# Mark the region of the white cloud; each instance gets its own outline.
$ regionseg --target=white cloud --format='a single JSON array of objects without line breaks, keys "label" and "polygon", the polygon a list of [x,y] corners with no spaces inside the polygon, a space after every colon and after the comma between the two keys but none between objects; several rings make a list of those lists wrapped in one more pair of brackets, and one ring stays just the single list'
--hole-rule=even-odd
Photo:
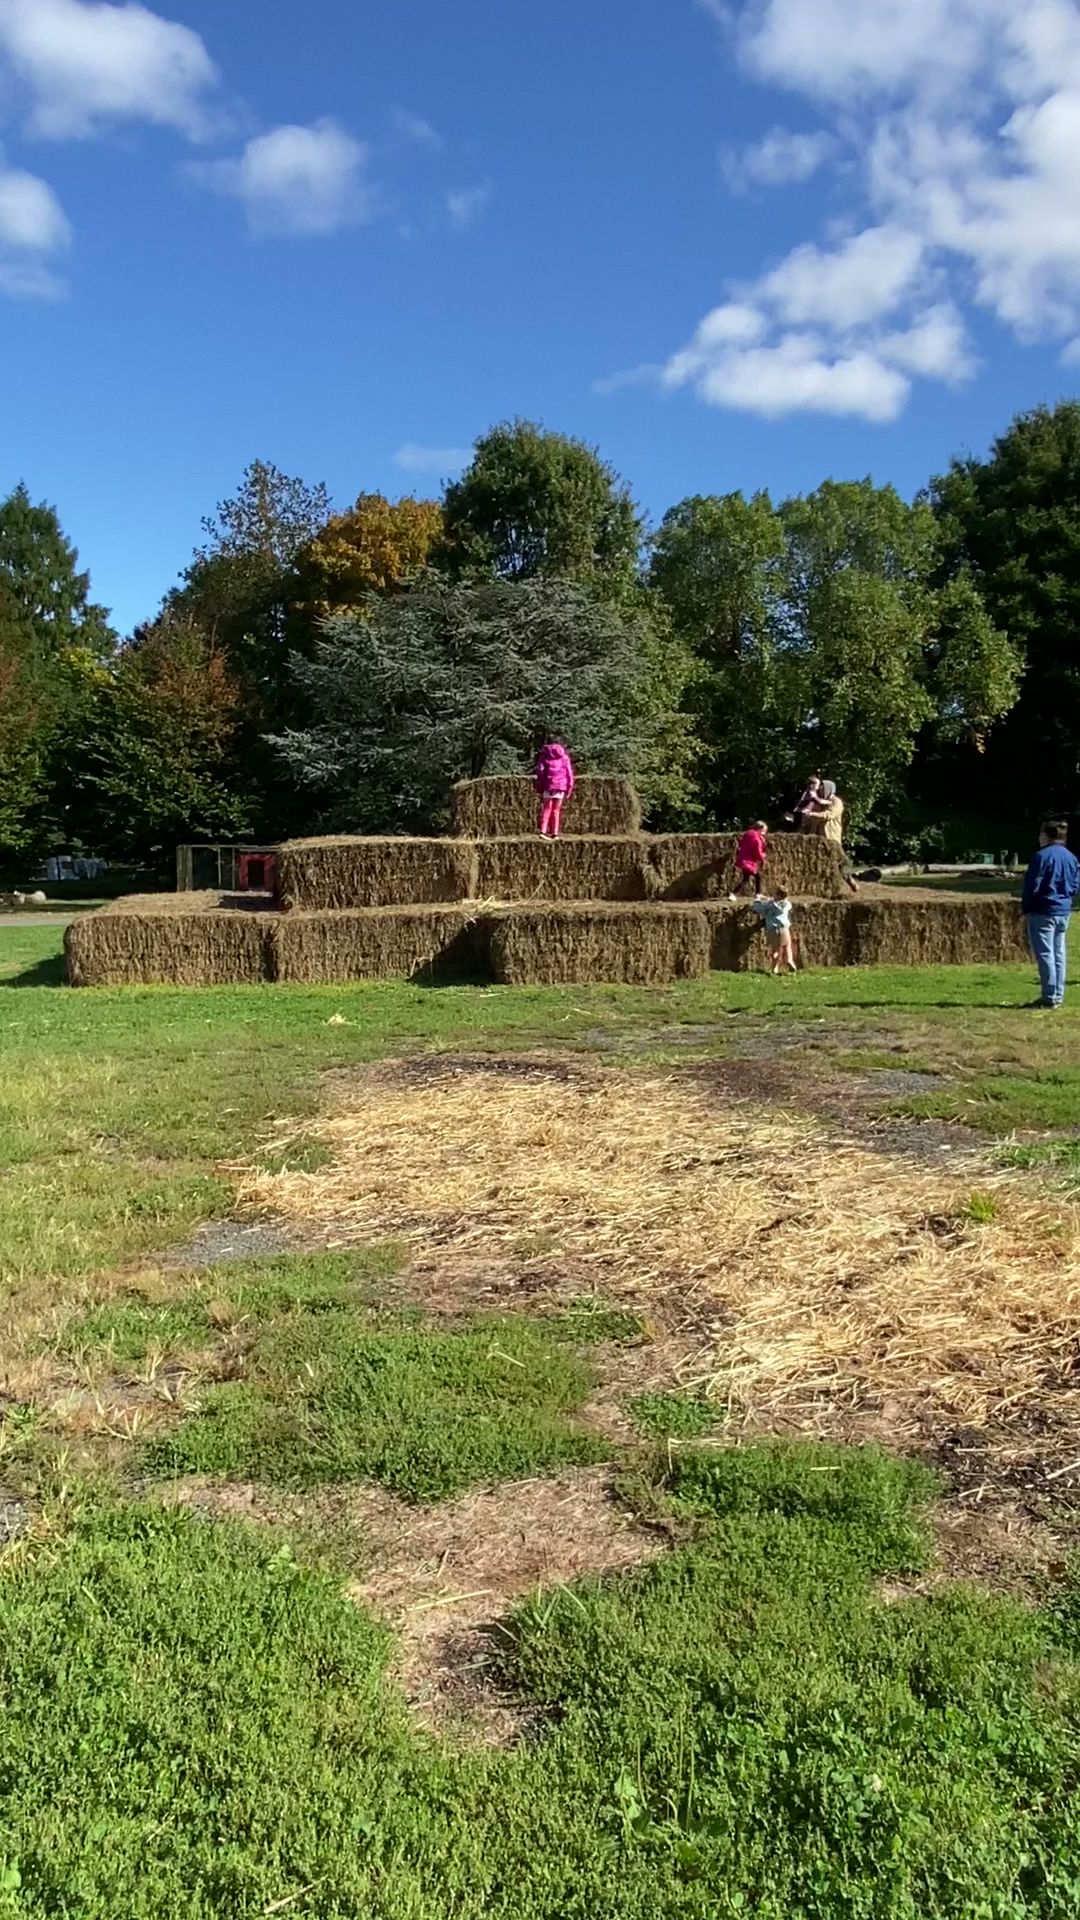
[{"label": "white cloud", "polygon": [[433,475],[441,478],[457,474],[471,461],[472,448],[437,448],[414,443],[407,443],[399,447],[394,456],[396,466],[409,473]]},{"label": "white cloud", "polygon": [[721,356],[704,374],[699,385],[700,396],[709,404],[737,408],[772,418],[799,411],[859,417],[876,424],[896,420],[908,396],[909,383],[903,374],[864,350],[830,358],[813,335],[790,334],[772,346],[738,350]]},{"label": "white cloud", "polygon": [[[670,391],[688,387],[709,405],[733,407],[767,416],[803,411],[860,417],[877,424],[894,421],[909,395],[912,374],[958,382],[972,370],[962,318],[949,301],[920,306],[917,297],[923,265],[923,243],[902,228],[866,229],[830,251],[807,245],[794,250],[780,264],[705,317],[686,346],[674,354],[660,373],[660,385]],[[911,308],[907,326],[889,329],[883,322],[906,300]]]},{"label": "white cloud", "polygon": [[460,230],[465,230],[475,223],[486,209],[491,197],[491,189],[486,184],[470,188],[451,191],[445,195],[445,206],[452,224]]},{"label": "white cloud", "polygon": [[437,150],[443,148],[444,142],[441,135],[426,119],[410,111],[398,108],[394,110],[392,117],[395,129],[402,137],[422,146]]},{"label": "white cloud", "polygon": [[344,226],[374,217],[378,196],[365,177],[367,149],[333,121],[326,118],[310,126],[285,125],[250,140],[238,159],[201,164],[194,169],[197,178],[244,203],[253,230],[324,236]]},{"label": "white cloud", "polygon": [[200,35],[185,25],[165,19],[140,4],[103,4],[96,0],[0,0],[0,56],[28,95],[30,129],[48,138],[83,137],[116,120],[138,119],[178,129],[191,137],[200,137],[206,129],[206,97],[217,84],[217,73]]},{"label": "white cloud", "polygon": [[29,252],[48,253],[67,246],[71,236],[69,224],[55,193],[45,181],[24,171],[0,169],[0,246]]},{"label": "white cloud", "polygon": [[917,376],[938,379],[948,384],[958,384],[971,376],[976,368],[962,318],[952,302],[944,302],[925,311],[905,329],[885,334],[877,340],[876,349],[881,358]]},{"label": "white cloud", "polygon": [[810,243],[797,247],[760,282],[760,291],[785,323],[812,324],[848,329],[891,313],[913,286],[921,270],[925,245],[916,234],[897,226],[881,226],[865,230],[828,252]]},{"label": "white cloud", "polygon": [[47,182],[25,171],[5,168],[0,159],[0,294],[13,298],[53,300],[62,296],[67,289],[46,261],[69,245],[72,231],[58,199]]},{"label": "white cloud", "polygon": [[664,377],[665,367],[656,363],[644,363],[595,380],[592,384],[592,390],[595,395],[604,397],[628,389],[653,386]]},{"label": "white cloud", "polygon": [[916,84],[944,91],[955,73],[967,74],[981,65],[988,23],[1004,20],[1016,0],[812,0],[753,0],[739,12],[737,31],[741,50],[750,69],[763,79],[828,100],[857,100],[868,91],[896,95]]},{"label": "white cloud", "polygon": [[832,155],[836,144],[833,135],[823,130],[812,132],[796,132],[777,126],[758,142],[738,152],[726,151],[721,154],[721,168],[728,183],[736,192],[754,188],[803,184],[813,177]]},{"label": "white cloud", "polygon": [[964,308],[979,305],[1022,339],[1059,341],[1066,365],[1080,362],[1080,9],[1073,0],[779,0],[697,0],[720,22],[752,76],[811,101],[826,121],[819,133],[797,136],[778,127],[727,165],[736,184],[787,183],[812,176],[843,150],[849,238],[808,236],[750,282],[730,287],[720,315],[736,307],[757,314],[761,329],[746,345],[707,338],[711,315],[663,369],[662,385],[689,388],[707,402],[776,411],[846,411],[874,421],[893,419],[914,379],[958,383],[975,371]]}]

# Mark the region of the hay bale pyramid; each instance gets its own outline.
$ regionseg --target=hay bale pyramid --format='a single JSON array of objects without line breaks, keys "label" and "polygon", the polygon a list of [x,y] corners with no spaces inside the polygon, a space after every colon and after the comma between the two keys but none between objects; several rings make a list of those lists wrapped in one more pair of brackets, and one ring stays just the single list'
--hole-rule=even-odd
[{"label": "hay bale pyramid", "polygon": [[[184,893],[125,898],[72,923],[65,939],[67,979],[72,986],[334,983],[378,979],[477,979],[514,985],[624,983],[648,986],[765,966],[765,945],[756,915],[725,898],[734,879],[735,834],[650,835],[642,832],[638,796],[624,779],[583,777],[565,811],[563,838],[546,842],[535,832],[535,795],[527,778],[488,778],[462,783],[453,790],[453,837],[324,837],[284,843],[277,852],[275,895]],[[1022,952],[1019,916],[1011,898],[942,897],[929,901],[853,897],[846,889],[839,850],[818,836],[770,835],[769,885],[785,887],[797,904],[795,920],[803,965],[990,963],[1017,959]]]}]

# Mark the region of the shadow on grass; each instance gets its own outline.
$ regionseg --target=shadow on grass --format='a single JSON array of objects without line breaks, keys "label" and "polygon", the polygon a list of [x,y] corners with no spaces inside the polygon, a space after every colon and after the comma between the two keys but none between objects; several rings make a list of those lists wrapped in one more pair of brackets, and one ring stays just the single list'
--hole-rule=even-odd
[{"label": "shadow on grass", "polygon": [[65,983],[63,955],[59,954],[46,958],[16,974],[6,978],[0,978],[0,990],[27,987],[63,987]]}]

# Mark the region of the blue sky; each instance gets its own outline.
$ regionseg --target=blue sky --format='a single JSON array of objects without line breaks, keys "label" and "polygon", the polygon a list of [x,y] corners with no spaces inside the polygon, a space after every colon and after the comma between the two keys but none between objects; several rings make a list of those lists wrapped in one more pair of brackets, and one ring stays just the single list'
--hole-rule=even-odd
[{"label": "blue sky", "polygon": [[599,444],[653,517],[687,493],[767,486],[778,496],[865,472],[912,492],[955,451],[982,450],[1018,409],[1075,393],[1080,375],[1080,10],[1068,0],[752,0],[307,0],[164,0],[159,8],[81,0],[0,0],[0,487],[20,479],[55,504],[122,630],[151,613],[196,544],[200,522],[256,456],[328,485],[342,506],[362,490],[434,492],[486,425],[518,413]]}]

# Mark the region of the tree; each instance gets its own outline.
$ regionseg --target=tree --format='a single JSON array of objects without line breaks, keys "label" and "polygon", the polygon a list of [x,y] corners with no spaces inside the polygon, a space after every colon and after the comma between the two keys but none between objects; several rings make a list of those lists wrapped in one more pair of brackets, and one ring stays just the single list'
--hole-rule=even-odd
[{"label": "tree", "polygon": [[371,597],[359,612],[329,618],[311,659],[296,658],[294,670],[314,724],[282,734],[275,742],[294,777],[326,796],[325,826],[368,831],[428,830],[444,817],[450,785],[459,778],[527,768],[543,729],[563,733],[583,769],[649,775],[664,744],[667,711],[658,705],[653,655],[654,631],[641,607],[618,607],[569,582],[488,580],[452,582],[431,573],[391,598]]},{"label": "tree", "polygon": [[779,711],[772,610],[782,596],[786,556],[783,529],[767,494],[760,492],[749,501],[736,492],[722,497],[694,496],[669,510],[652,542],[650,587],[669,613],[674,635],[688,651],[683,678],[688,725],[696,750],[703,811],[714,821],[734,821],[747,807],[761,809],[776,790],[788,745],[788,717]]},{"label": "tree", "polygon": [[268,463],[256,460],[245,471],[236,497],[220,503],[215,514],[202,522],[207,542],[197,550],[184,576],[184,584],[166,603],[179,617],[197,625],[224,653],[264,724],[275,716],[286,686],[289,645],[288,615],[295,588],[293,568],[298,555],[326,525],[332,507],[324,485],[311,486]]},{"label": "tree", "polygon": [[651,577],[697,657],[701,670],[691,686],[702,736],[708,811],[716,822],[775,811],[791,798],[812,766],[822,767],[844,791],[852,824],[863,825],[912,760],[919,735],[954,741],[981,739],[1015,697],[1017,664],[1013,648],[988,617],[970,575],[935,585],[940,559],[939,529],[926,504],[907,505],[891,487],[832,482],[775,510],[765,495],[686,501],[666,517],[655,543]]},{"label": "tree", "polygon": [[159,844],[235,837],[249,831],[251,804],[242,788],[235,750],[241,714],[241,691],[219,647],[193,624],[168,614],[138,632],[100,677],[71,754],[70,813],[99,850],[124,857],[142,857]]},{"label": "tree", "polygon": [[321,618],[331,611],[355,607],[372,593],[388,593],[404,585],[428,565],[432,551],[444,528],[440,503],[407,497],[392,502],[380,494],[361,494],[352,509],[329,519],[324,527],[298,551],[295,562],[296,594],[302,619]]},{"label": "tree", "polygon": [[78,571],[78,554],[63,533],[55,509],[42,502],[35,506],[22,482],[0,504],[0,579],[4,583],[5,619],[21,627],[26,646],[40,662],[63,659],[78,650],[99,658],[109,654],[115,641],[105,609],[89,601],[90,574]]},{"label": "tree", "polygon": [[245,767],[244,790],[249,797],[254,830],[271,838],[295,829],[295,794],[283,786],[280,767],[264,743],[267,732],[295,718],[295,693],[289,677],[289,656],[299,637],[294,622],[297,558],[326,524],[330,514],[330,498],[324,485],[311,486],[261,460],[247,467],[235,498],[222,503],[203,524],[207,538],[186,571],[183,585],[167,598],[163,612],[201,632],[222,656],[238,688],[241,710],[235,753]]},{"label": "tree", "polygon": [[477,441],[472,462],[458,481],[447,488],[444,505],[446,532],[442,559],[456,574],[485,573],[517,583],[540,579],[572,579],[622,591],[633,585],[638,569],[643,525],[626,486],[597,452],[581,442],[521,420],[497,426]]},{"label": "tree", "polygon": [[53,507],[32,503],[25,485],[20,485],[0,503],[0,858],[25,857],[42,850],[55,833],[50,800],[50,765],[77,721],[89,674],[109,656],[116,640],[104,609],[91,601],[89,575],[79,570],[77,553],[65,536]]},{"label": "tree", "polygon": [[44,798],[44,759],[39,737],[39,713],[28,684],[23,659],[0,643],[0,857],[21,856],[33,847],[36,817]]},{"label": "tree", "polygon": [[931,484],[928,497],[940,527],[943,578],[967,580],[978,593],[994,625],[1008,633],[1024,664],[1018,702],[991,736],[980,773],[987,803],[1007,790],[1021,798],[1017,812],[1080,811],[1080,402],[1070,402],[1020,415],[994,443],[987,459],[960,459]]}]

